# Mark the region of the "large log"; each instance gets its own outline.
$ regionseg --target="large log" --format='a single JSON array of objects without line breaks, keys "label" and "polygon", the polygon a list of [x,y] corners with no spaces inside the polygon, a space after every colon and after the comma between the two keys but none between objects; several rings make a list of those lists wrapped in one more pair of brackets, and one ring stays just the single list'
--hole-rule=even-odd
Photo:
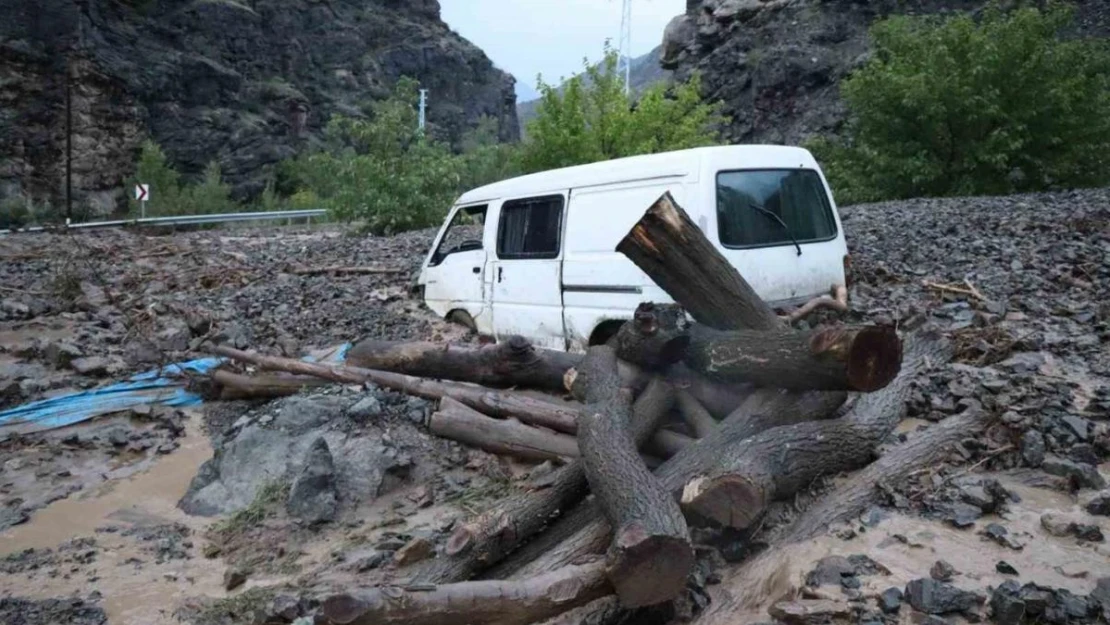
[{"label": "large log", "polygon": [[513,336],[504,342],[476,348],[432,343],[365,340],[355,344],[347,354],[347,360],[352,366],[394,372],[423,377],[469,382],[500,388],[517,386],[556,391],[564,390],[563,375],[582,358],[573,354],[549,350],[537,349],[523,337]]},{"label": "large log", "polygon": [[856,469],[867,464],[873,457],[874,451],[906,414],[906,403],[916,377],[930,367],[951,357],[951,345],[932,332],[919,332],[912,336],[906,366],[894,382],[881,390],[859,396],[848,414],[836,420],[802,423],[770,429],[738,446],[722,449],[717,465],[713,469],[692,479],[683,487],[682,502],[684,508],[725,525],[740,529],[748,528],[775,499],[792,496],[819,477]]},{"label": "large log", "polygon": [[552,460],[556,461],[579,456],[578,444],[574,437],[524,425],[515,420],[491,418],[449,397],[441,399],[439,409],[428,419],[428,429],[435,435],[454,440],[494,453],[508,455],[527,460]]},{"label": "large log", "polygon": [[606,579],[600,561],[587,564],[569,566],[520,581],[472,581],[446,585],[392,586],[360,590],[328,597],[322,602],[321,609],[327,623],[350,625],[526,625],[546,619],[609,594],[612,590]]},{"label": "large log", "polygon": [[296,394],[307,388],[313,388],[328,385],[328,381],[316,377],[304,376],[248,376],[224,369],[217,369],[210,374],[211,381],[215,383],[214,398],[224,401],[247,399],[272,399]]},{"label": "large log", "polygon": [[786,330],[772,332],[745,330],[721,331],[697,324],[690,331],[690,340],[684,354],[686,364],[693,370],[719,382],[749,382],[757,385],[795,390],[844,390],[872,392],[883,388],[897,376],[902,362],[902,343],[892,326],[835,326],[804,333]]},{"label": "large log", "polygon": [[623,604],[629,607],[650,605],[675,598],[682,592],[695,559],[682,512],[670,494],[662,488],[640,458],[629,428],[629,405],[618,384],[616,351],[606,346],[594,346],[587,357],[591,382],[586,391],[587,406],[580,412],[578,438],[588,482],[602,509],[616,529],[607,558],[606,573]]},{"label": "large log", "polygon": [[[656,478],[677,500],[685,483],[697,475],[712,469],[725,449],[740,445],[747,439],[773,427],[826,418],[835,414],[844,403],[847,396],[845,392],[814,392],[799,394],[786,391],[753,394],[709,435],[684,449],[655,470]],[[571,563],[580,558],[604,549],[611,527],[595,502],[586,502],[557,522],[549,529],[487,573],[484,577],[525,577]]]},{"label": "large log", "polygon": [[668,191],[656,201],[617,246],[615,250],[626,256],[677,302],[685,308],[695,320],[711,327],[724,330],[744,327],[759,330],[783,329],[784,324],[733,267],[708,240]]},{"label": "large log", "polygon": [[[572,506],[586,494],[588,486],[582,460],[578,459],[561,468],[546,487],[528,491],[508,498],[496,507],[461,525],[449,537],[443,554],[430,562],[414,576],[413,581],[424,583],[441,583],[462,581],[498,562],[531,536],[539,532],[561,513]],[[660,379],[655,379],[642,391],[633,404],[631,425],[632,435],[638,445],[643,443],[672,406],[673,394],[671,387]]]},{"label": "large log", "polygon": [[657,305],[649,301],[640,304],[634,312],[632,320],[622,325],[614,337],[613,346],[621,360],[651,370],[662,370],[682,359],[689,341],[689,324],[685,316],[685,312],[680,306],[669,304]]}]

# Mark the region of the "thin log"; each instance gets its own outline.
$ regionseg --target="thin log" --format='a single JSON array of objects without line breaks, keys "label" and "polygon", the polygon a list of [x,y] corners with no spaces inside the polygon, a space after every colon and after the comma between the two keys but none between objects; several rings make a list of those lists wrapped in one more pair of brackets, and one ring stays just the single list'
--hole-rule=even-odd
[{"label": "thin log", "polygon": [[218,369],[209,374],[216,387],[216,396],[223,401],[246,399],[270,399],[294,395],[306,388],[313,388],[329,385],[329,382],[320,378],[308,376],[247,376],[223,369]]},{"label": "thin log", "polygon": [[845,285],[834,285],[831,290],[831,295],[821,295],[810,300],[797,309],[781,318],[790,323],[800,320],[820,309],[828,309],[843,313],[849,311],[848,298],[848,291]]},{"label": "thin log", "polygon": [[[450,397],[488,415],[506,418],[516,418],[525,423],[573,434],[577,429],[577,412],[581,404],[574,402],[562,402],[555,399],[547,400],[511,391],[495,391],[483,387],[461,383],[439,381],[402,374],[342,365],[326,365],[293,359],[269,356],[217,346],[211,352],[237,361],[256,365],[264,369],[289,372],[345,384],[363,384],[369,382],[410,395],[432,400]],[[236,384],[246,376],[234,378]]]},{"label": "thin log", "polygon": [[728,526],[743,529],[754,523],[773,500],[792,496],[819,477],[856,469],[872,460],[875,450],[905,415],[907,401],[917,376],[939,362],[946,362],[952,355],[950,344],[931,332],[919,332],[912,336],[907,362],[898,378],[883,390],[859,396],[848,414],[838,419],[776,427],[749,439],[744,444],[722,450],[717,465],[711,470],[688,481],[683,490],[682,504],[685,509]]},{"label": "thin log", "polygon": [[326,622],[345,625],[464,625],[468,624],[499,625],[526,625],[549,618],[602,597],[612,592],[600,561],[582,565],[573,565],[520,581],[471,581],[445,585],[391,586],[356,591],[328,597],[322,602],[321,608]]},{"label": "thin log", "polygon": [[763,386],[800,390],[845,390],[872,392],[888,385],[898,374],[902,359],[902,343],[894,329],[888,326],[836,326],[805,333],[786,330],[773,332],[744,330],[722,331],[698,325],[691,328],[689,344],[685,352],[685,362],[693,370],[719,382],[743,381]]},{"label": "thin log", "polygon": [[704,438],[716,428],[717,422],[710,414],[708,410],[690,393],[684,389],[676,391],[676,403],[685,423],[691,428],[696,438]]},{"label": "thin log", "polygon": [[680,433],[665,429],[662,429],[654,433],[646,448],[649,453],[652,453],[664,458],[668,458],[672,457],[694,443],[698,440]]},{"label": "thin log", "polygon": [[[562,513],[584,497],[588,489],[583,460],[579,459],[556,470],[556,474],[546,487],[525,492],[508,498],[496,507],[459,526],[448,539],[443,555],[430,562],[415,575],[414,581],[425,583],[439,583],[463,581],[503,559],[529,537],[539,532]],[[644,442],[673,404],[673,389],[662,380],[656,379],[638,396],[632,407],[631,431],[638,445]]]},{"label": "thin log", "polygon": [[[752,395],[709,435],[684,449],[655,470],[655,477],[677,500],[685,483],[697,475],[712,470],[724,450],[741,445],[743,441],[773,427],[825,418],[835,414],[848,397],[845,392],[814,392],[799,394],[780,390]],[[603,550],[612,529],[594,500],[588,501],[554,524],[535,540],[521,548],[504,562],[487,573],[484,577],[525,577],[571,563],[582,557]]]},{"label": "thin log", "polygon": [[699,322],[714,328],[725,330],[743,327],[759,330],[781,329],[784,324],[738,272],[710,242],[670,193],[666,192],[648,208],[644,215],[616,247],[616,251],[625,255]]},{"label": "thin log", "polygon": [[681,362],[669,368],[666,375],[666,380],[679,390],[683,390],[699,401],[713,417],[719,420],[727,417],[743,404],[757,389],[754,385],[743,383],[735,383],[725,384],[712,381],[694,372]]},{"label": "thin log", "polygon": [[672,496],[662,488],[640,458],[629,428],[629,408],[618,385],[616,350],[606,346],[596,346],[590,349],[587,359],[594,382],[588,387],[587,400],[593,400],[580,412],[578,439],[588,482],[606,516],[616,529],[607,558],[606,573],[624,606],[634,607],[656,604],[676,597],[685,589],[686,578],[693,566],[694,556],[684,518]]},{"label": "thin log", "polygon": [[564,374],[580,360],[582,356],[551,350],[537,349],[523,337],[513,336],[504,342],[476,348],[425,342],[405,342],[365,340],[355,344],[347,354],[347,362],[353,366],[431,378],[470,382],[487,386],[501,388],[516,386],[555,391],[564,391]]},{"label": "thin log", "polygon": [[429,431],[438,436],[455,440],[494,453],[513,456],[521,459],[542,461],[549,460],[558,461],[579,456],[578,444],[574,437],[527,426],[515,420],[495,419],[482,414],[451,397],[441,399],[439,409],[430,416],[428,424]]}]

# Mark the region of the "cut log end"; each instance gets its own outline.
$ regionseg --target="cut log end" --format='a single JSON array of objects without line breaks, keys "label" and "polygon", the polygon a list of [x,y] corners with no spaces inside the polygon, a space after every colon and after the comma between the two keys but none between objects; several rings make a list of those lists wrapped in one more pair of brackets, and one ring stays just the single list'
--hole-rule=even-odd
[{"label": "cut log end", "polygon": [[474,537],[474,533],[470,525],[469,524],[461,526],[452,533],[446,543],[444,550],[445,555],[449,556],[453,556],[463,552],[472,545]]},{"label": "cut log end", "polygon": [[765,509],[768,503],[768,497],[764,488],[741,475],[731,474],[715,477],[697,477],[688,482],[683,490],[681,501],[684,508],[725,526],[741,529],[749,528]]},{"label": "cut log end", "polygon": [[615,538],[607,566],[607,575],[623,605],[628,608],[654,605],[677,598],[685,588],[687,577],[694,564],[694,553],[688,542],[677,536],[649,535],[635,525],[622,530]]},{"label": "cut log end", "polygon": [[349,594],[340,594],[327,597],[322,603],[321,606],[323,614],[329,623],[333,623],[339,625],[346,625],[356,620],[363,610],[364,606],[363,602],[357,598]]},{"label": "cut log end", "polygon": [[902,342],[893,328],[886,326],[868,326],[859,331],[852,343],[848,356],[847,377],[853,389],[862,392],[871,392],[884,388],[894,380],[900,371],[903,358],[903,349]]}]

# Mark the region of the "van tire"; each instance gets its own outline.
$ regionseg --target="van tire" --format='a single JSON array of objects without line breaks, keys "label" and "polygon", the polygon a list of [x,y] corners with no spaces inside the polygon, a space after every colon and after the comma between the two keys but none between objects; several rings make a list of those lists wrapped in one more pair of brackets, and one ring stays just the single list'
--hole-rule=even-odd
[{"label": "van tire", "polygon": [[590,337],[589,342],[589,346],[604,345],[618,332],[620,328],[625,322],[624,320],[609,320],[601,323],[595,328]]},{"label": "van tire", "polygon": [[447,321],[466,327],[471,331],[476,332],[477,330],[476,324],[471,315],[467,311],[458,309],[450,312],[446,317]]}]

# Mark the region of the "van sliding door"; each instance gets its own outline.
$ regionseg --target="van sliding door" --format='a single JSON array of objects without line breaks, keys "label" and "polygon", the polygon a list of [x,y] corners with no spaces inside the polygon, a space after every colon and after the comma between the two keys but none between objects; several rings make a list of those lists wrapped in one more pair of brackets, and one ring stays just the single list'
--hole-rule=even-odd
[{"label": "van sliding door", "polygon": [[561,350],[566,348],[563,323],[561,282],[562,240],[566,194],[550,194],[545,196],[507,200],[500,209],[496,243],[496,258],[491,269],[493,321],[496,338],[501,341],[513,335],[522,335],[538,347]]}]

